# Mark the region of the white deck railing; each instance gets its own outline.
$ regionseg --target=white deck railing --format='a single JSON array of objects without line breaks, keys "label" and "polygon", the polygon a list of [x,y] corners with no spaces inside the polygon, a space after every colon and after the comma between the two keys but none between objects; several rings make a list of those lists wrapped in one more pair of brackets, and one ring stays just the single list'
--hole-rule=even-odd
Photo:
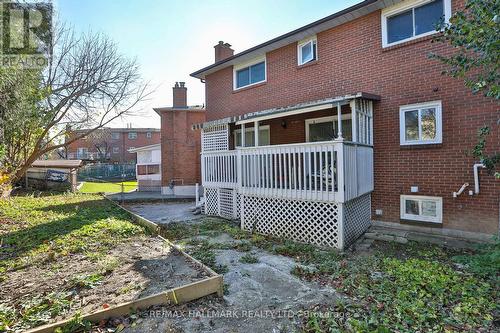
[{"label": "white deck railing", "polygon": [[202,153],[202,171],[203,185],[207,187],[228,188],[236,188],[242,194],[291,199],[345,202],[373,190],[373,148],[369,146],[337,141],[320,142],[239,148],[237,150],[208,152]]}]

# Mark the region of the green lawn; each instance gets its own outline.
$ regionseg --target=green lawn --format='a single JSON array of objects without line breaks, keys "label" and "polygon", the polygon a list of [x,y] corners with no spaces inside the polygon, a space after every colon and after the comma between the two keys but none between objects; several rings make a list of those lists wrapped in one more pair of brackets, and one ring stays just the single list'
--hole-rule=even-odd
[{"label": "green lawn", "polygon": [[[121,187],[122,182],[108,182],[104,183],[96,182],[84,182],[82,186],[79,191],[82,193],[114,193],[122,191],[122,185]],[[128,192],[137,189],[137,181],[124,181],[123,184],[123,192]]]},{"label": "green lawn", "polygon": [[0,332],[16,332],[46,323],[50,319],[67,313],[75,302],[81,302],[76,299],[77,293],[69,286],[53,288],[50,283],[40,286],[36,292],[12,298],[19,290],[8,290],[9,286],[19,279],[34,279],[33,274],[48,277],[54,275],[54,285],[61,283],[71,284],[76,277],[67,271],[64,281],[56,274],[62,274],[67,263],[89,261],[94,263],[93,268],[78,285],[91,285],[99,282],[105,274],[99,268],[107,266],[106,271],[112,270],[108,261],[108,254],[111,249],[126,241],[131,241],[146,234],[144,229],[132,223],[127,213],[99,195],[85,194],[64,194],[35,197],[30,195],[14,197],[8,200],[0,200]]}]

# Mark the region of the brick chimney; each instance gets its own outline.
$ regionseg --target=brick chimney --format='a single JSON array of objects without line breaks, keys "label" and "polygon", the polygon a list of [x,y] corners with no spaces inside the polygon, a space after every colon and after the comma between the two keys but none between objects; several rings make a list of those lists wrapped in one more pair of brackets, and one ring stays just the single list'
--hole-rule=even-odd
[{"label": "brick chimney", "polygon": [[186,108],[187,106],[187,89],[185,86],[185,82],[176,82],[173,88],[173,107],[176,108]]},{"label": "brick chimney", "polygon": [[234,51],[235,50],[231,49],[231,45],[222,41],[219,41],[217,45],[214,46],[215,52],[215,62],[217,62],[232,56],[234,55]]}]

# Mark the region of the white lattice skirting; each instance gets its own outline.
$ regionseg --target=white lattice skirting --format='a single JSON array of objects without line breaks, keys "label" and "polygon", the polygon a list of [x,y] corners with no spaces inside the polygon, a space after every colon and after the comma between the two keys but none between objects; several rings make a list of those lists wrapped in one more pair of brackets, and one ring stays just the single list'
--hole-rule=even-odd
[{"label": "white lattice skirting", "polygon": [[252,196],[242,196],[242,228],[249,231],[254,231],[258,233],[271,235],[324,246],[337,247],[341,247],[340,224],[340,217],[339,204],[328,202],[304,201],[258,197]]},{"label": "white lattice skirting", "polygon": [[333,202],[325,202],[281,199],[243,195],[238,194],[235,189],[205,188],[205,214],[231,219],[239,218],[241,213],[241,225],[244,230],[265,234],[323,246],[342,248],[349,246],[369,227],[371,216],[371,195],[367,194],[352,200],[344,204]]}]

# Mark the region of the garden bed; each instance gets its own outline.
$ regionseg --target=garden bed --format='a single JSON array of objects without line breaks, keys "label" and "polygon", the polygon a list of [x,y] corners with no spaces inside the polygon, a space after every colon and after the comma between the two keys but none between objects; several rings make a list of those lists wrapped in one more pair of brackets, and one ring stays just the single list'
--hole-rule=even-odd
[{"label": "garden bed", "polygon": [[193,256],[224,275],[225,289],[224,299],[206,298],[180,306],[163,307],[162,311],[172,311],[176,316],[155,318],[149,311],[142,312],[123,332],[147,332],[166,331],[175,328],[183,332],[331,332],[493,332],[499,330],[498,285],[498,243],[482,250],[455,249],[411,241],[406,244],[367,240],[361,246],[342,253],[335,250],[247,233],[231,222],[205,216],[202,220],[160,226],[162,235],[180,245]]},{"label": "garden bed", "polygon": [[2,241],[0,251],[0,331],[15,332],[72,317],[75,313],[82,315],[126,302],[157,294],[170,289],[206,279],[211,274],[157,236],[151,235],[142,227],[132,223],[129,214],[102,197],[93,195],[55,195],[38,197],[15,197],[10,200],[0,202],[0,237]]}]

